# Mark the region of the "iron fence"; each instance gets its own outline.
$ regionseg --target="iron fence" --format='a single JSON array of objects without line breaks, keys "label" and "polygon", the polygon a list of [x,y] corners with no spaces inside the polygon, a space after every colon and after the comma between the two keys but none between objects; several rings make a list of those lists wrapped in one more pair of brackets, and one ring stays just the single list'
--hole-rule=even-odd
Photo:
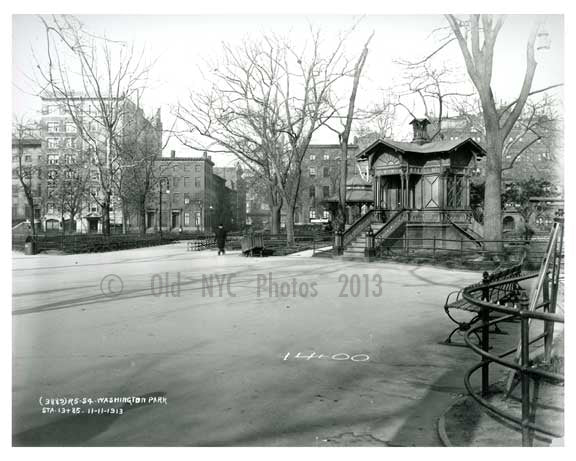
[{"label": "iron fence", "polygon": [[[537,424],[532,420],[534,415],[530,401],[530,379],[544,378],[559,383],[564,383],[564,376],[535,366],[530,359],[530,346],[544,339],[544,364],[548,363],[551,357],[552,342],[555,323],[564,324],[564,316],[556,313],[556,304],[563,258],[563,221],[560,217],[555,224],[548,242],[540,271],[536,273],[519,276],[512,279],[479,286],[472,286],[464,289],[463,296],[466,301],[479,307],[481,311],[481,324],[469,330],[465,336],[466,343],[475,352],[481,356],[481,361],[468,370],[464,380],[467,391],[480,405],[498,416],[520,427],[522,432],[522,446],[528,446],[532,444],[534,432],[554,437],[563,437],[562,433],[551,428]],[[507,391],[512,392],[514,374],[520,374],[521,392],[521,417],[502,410],[488,401],[490,381],[490,365],[495,363],[512,370],[508,380]],[[483,290],[496,289],[503,283],[519,282],[537,278],[537,283],[530,300],[524,295],[517,304],[504,306],[481,300]],[[514,319],[520,320],[520,340],[518,346],[499,354],[489,352],[491,348],[489,332],[490,326]],[[480,369],[482,371],[480,395],[474,390],[470,382],[473,374]],[[531,321],[544,321],[543,333],[530,337]],[[481,334],[481,344],[477,346],[471,338],[473,334],[477,336],[480,330]],[[505,359],[515,353],[514,361]],[[494,319],[494,313],[501,315]]]},{"label": "iron fence", "polygon": [[[433,263],[450,260],[462,263],[483,259],[497,255],[509,262],[515,262],[520,261],[526,252],[525,263],[529,266],[534,266],[540,263],[546,252],[547,241],[535,240],[512,239],[502,240],[488,240],[476,241],[464,238],[458,239],[447,239],[434,237],[418,238],[404,236],[402,237],[388,237],[374,242],[374,250],[375,256],[383,259],[396,257],[405,258],[414,258],[427,260]],[[498,251],[494,251],[495,246],[502,249]]]}]

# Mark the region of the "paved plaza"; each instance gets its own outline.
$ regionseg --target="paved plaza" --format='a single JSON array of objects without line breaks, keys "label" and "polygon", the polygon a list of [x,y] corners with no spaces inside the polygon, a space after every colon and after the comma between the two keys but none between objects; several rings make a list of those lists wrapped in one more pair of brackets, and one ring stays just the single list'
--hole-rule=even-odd
[{"label": "paved plaza", "polygon": [[[464,393],[463,374],[478,357],[468,349],[440,345],[452,327],[442,308],[447,293],[479,280],[479,273],[389,263],[369,264],[303,256],[248,258],[232,252],[218,258],[215,251],[191,252],[185,242],[168,246],[100,254],[26,256],[14,253],[13,265],[13,431],[15,444],[67,445],[234,446],[439,446],[435,421],[453,400]],[[79,399],[65,404],[55,398]]]}]

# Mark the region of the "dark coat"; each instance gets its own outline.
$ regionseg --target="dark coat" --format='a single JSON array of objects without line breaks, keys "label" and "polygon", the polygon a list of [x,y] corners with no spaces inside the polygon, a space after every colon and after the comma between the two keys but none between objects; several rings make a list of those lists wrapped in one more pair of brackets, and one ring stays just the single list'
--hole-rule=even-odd
[{"label": "dark coat", "polygon": [[218,247],[222,248],[225,244],[227,235],[227,231],[225,229],[221,228],[217,228],[215,234],[215,239]]}]

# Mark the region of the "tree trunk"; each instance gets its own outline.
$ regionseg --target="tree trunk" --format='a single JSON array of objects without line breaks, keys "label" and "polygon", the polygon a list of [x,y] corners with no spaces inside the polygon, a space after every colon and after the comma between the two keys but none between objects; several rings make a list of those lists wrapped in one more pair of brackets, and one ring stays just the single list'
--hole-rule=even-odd
[{"label": "tree trunk", "polygon": [[124,200],[122,200],[122,232],[124,235],[127,234],[127,207]]},{"label": "tree trunk", "polygon": [[28,194],[25,195],[27,195],[27,199],[30,212],[30,220],[32,236],[34,239],[36,236],[36,227],[35,223],[34,202],[32,197],[28,196]]},{"label": "tree trunk", "polygon": [[70,233],[76,233],[76,224],[75,219],[76,213],[72,212],[70,212],[69,222],[70,224]]},{"label": "tree trunk", "polygon": [[275,235],[280,233],[281,217],[281,206],[277,205],[274,205],[270,207],[271,226],[271,234]]},{"label": "tree trunk", "polygon": [[341,150],[340,180],[339,193],[339,202],[336,214],[337,222],[337,230],[343,231],[347,221],[346,204],[346,187],[348,167],[347,159],[348,155],[348,140],[341,138],[340,142]]},{"label": "tree trunk", "polygon": [[295,241],[294,236],[294,223],[295,207],[295,203],[287,204],[286,211],[286,227],[287,241],[287,245],[293,245]]},{"label": "tree trunk", "polygon": [[104,201],[102,205],[102,234],[108,236],[109,236],[111,232],[110,211],[110,199],[107,197]]},{"label": "tree trunk", "polygon": [[[501,240],[502,236],[501,183],[502,143],[500,141],[500,134],[498,129],[487,129],[491,125],[486,123],[487,131],[486,136],[487,142],[486,179],[484,197],[484,239],[488,241],[493,240]],[[503,246],[501,242],[491,242],[487,244],[488,251],[500,252]]]},{"label": "tree trunk", "polygon": [[140,235],[143,235],[142,236],[146,234],[146,211],[145,204],[140,204],[139,207],[139,219],[140,217],[139,227]]}]

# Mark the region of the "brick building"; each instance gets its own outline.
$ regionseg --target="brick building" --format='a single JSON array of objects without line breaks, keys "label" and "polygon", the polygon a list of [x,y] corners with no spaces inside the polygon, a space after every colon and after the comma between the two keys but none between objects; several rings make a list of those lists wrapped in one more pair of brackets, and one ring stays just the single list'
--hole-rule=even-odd
[{"label": "brick building", "polygon": [[[238,194],[238,183],[230,180],[230,185],[235,187],[228,187],[226,179],[216,174],[214,164],[208,154],[196,157],[176,157],[174,150],[169,157],[158,157],[157,162],[157,174],[161,179],[158,185],[150,195],[146,212],[146,227],[149,232],[158,230],[160,225],[160,208],[162,212],[161,222],[163,231],[179,231],[180,227],[184,231],[210,232],[221,223],[229,230],[234,230],[244,227],[244,216],[236,214],[237,209],[245,209],[245,202],[242,202],[242,194]],[[162,202],[160,207],[160,195]],[[139,226],[137,221],[134,225]]]},{"label": "brick building", "polygon": [[[528,179],[532,176],[548,180],[559,185],[563,184],[562,171],[562,155],[561,138],[559,131],[562,121],[543,119],[537,131],[541,139],[533,132],[524,133],[521,119],[509,135],[507,143],[516,140],[508,150],[504,153],[502,161],[504,167],[502,176],[503,182]],[[442,135],[446,141],[471,138],[485,147],[484,133],[471,122],[475,117],[459,116],[448,118],[442,122]],[[484,163],[479,161],[477,175],[482,177],[484,173]],[[521,149],[530,144],[530,146],[513,161]],[[512,168],[506,168],[513,162]]]},{"label": "brick building", "polygon": [[[16,225],[24,221],[31,222],[32,217],[35,221],[38,228],[41,224],[42,182],[40,173],[44,164],[44,159],[42,147],[42,141],[38,134],[36,138],[31,132],[31,136],[20,138],[12,137],[12,224]],[[31,187],[34,203],[34,211],[30,210],[29,205],[19,178],[19,170],[22,169],[22,174],[28,175]]]},{"label": "brick building", "polygon": [[[340,182],[340,166],[341,150],[339,144],[311,144],[302,163],[302,174],[299,192],[294,216],[295,224],[322,223],[333,219],[333,196],[338,193]],[[253,177],[250,189],[247,193],[247,223],[257,228],[265,228],[269,227],[270,212],[265,193],[267,189]],[[358,151],[358,145],[352,143],[348,148],[348,179],[359,176],[359,168],[355,157]],[[285,227],[285,213],[283,208],[281,216],[281,227]]]},{"label": "brick building", "polygon": [[[332,219],[330,206],[324,201],[337,193],[340,186],[340,168],[341,150],[339,144],[314,144],[309,147],[302,165],[303,172],[298,203],[295,215],[295,222],[298,224],[320,222],[325,222]],[[356,165],[355,156],[358,151],[358,146],[354,144],[348,147],[348,176],[350,177],[358,174]]]},{"label": "brick building", "polygon": [[225,184],[227,197],[227,203],[229,204],[230,222],[230,228],[240,230],[246,225],[246,196],[247,194],[245,181],[243,177],[243,171],[239,163],[235,167],[214,167],[214,173],[225,180]]}]

